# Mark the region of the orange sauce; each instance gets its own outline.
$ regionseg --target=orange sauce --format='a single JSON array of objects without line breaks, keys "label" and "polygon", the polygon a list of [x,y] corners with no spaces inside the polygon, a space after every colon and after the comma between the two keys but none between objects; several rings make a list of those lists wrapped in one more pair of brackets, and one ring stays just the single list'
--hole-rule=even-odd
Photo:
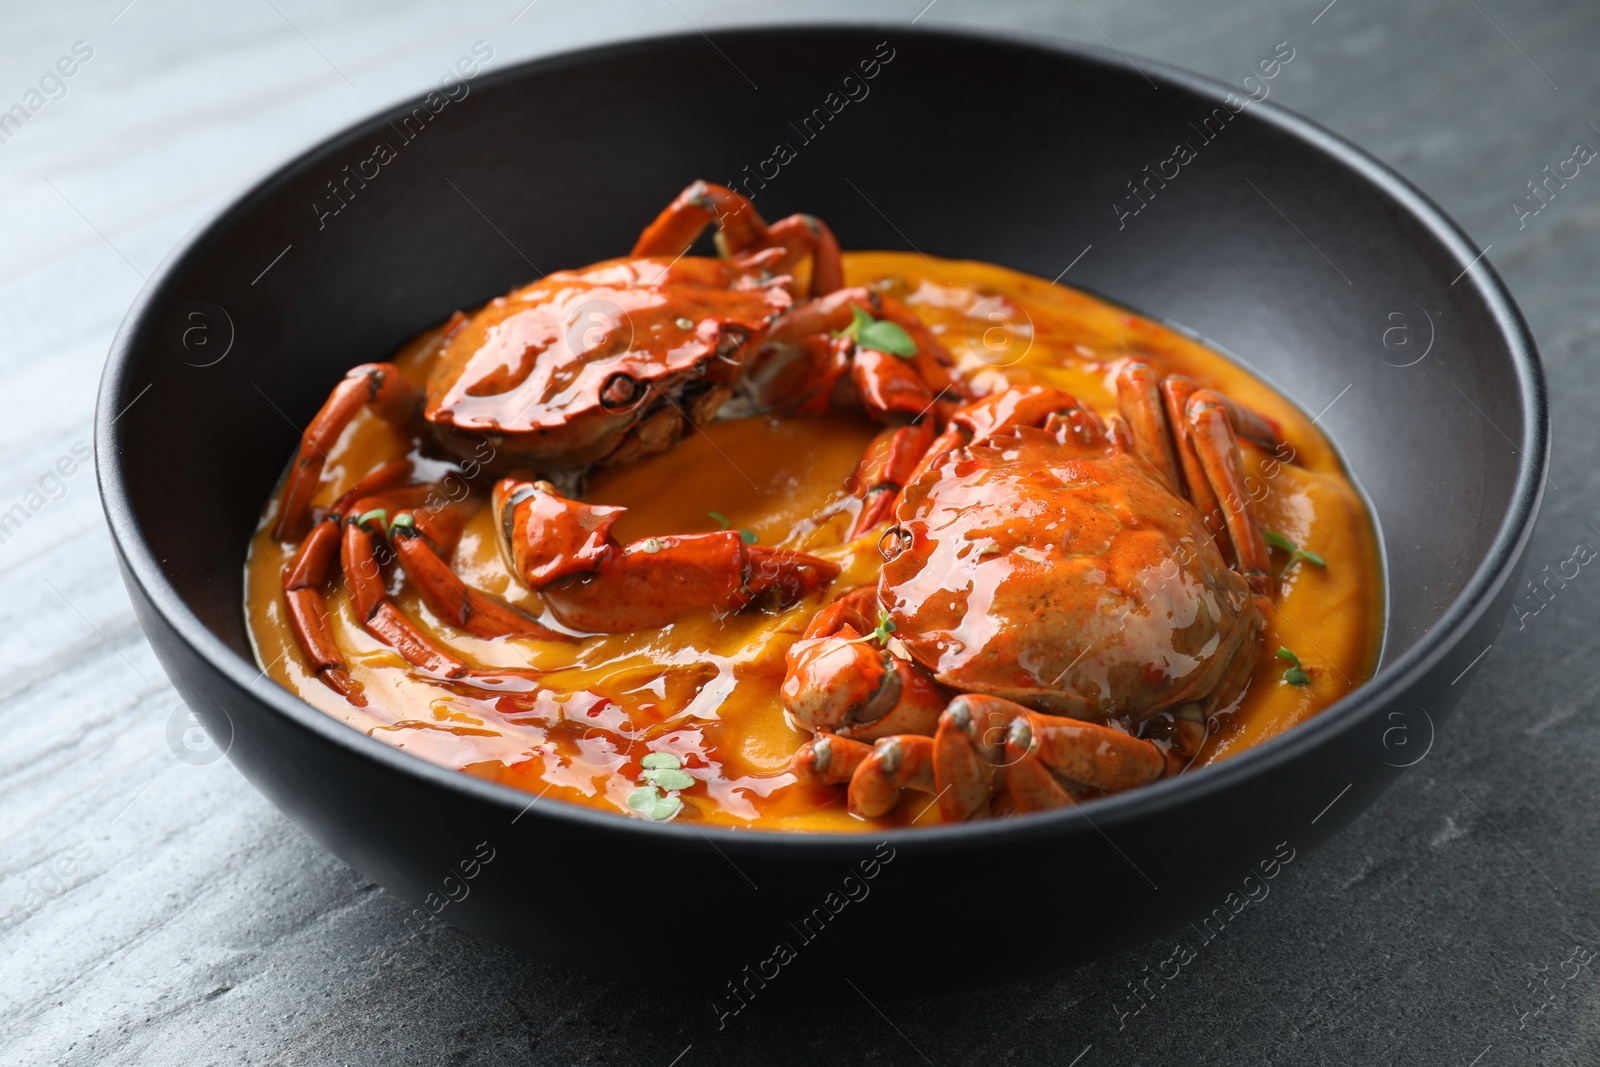
[{"label": "orange sauce", "polygon": [[[843,573],[823,595],[776,614],[690,615],[665,628],[568,642],[476,639],[438,621],[403,582],[393,600],[437,640],[483,667],[538,667],[552,690],[599,692],[615,703],[550,722],[511,721],[488,706],[423,681],[359,625],[341,582],[328,591],[329,625],[369,701],[358,709],[316,679],[287,624],[280,578],[294,548],[273,540],[266,518],[253,539],[245,569],[247,621],[259,661],[275,680],[330,716],[424,759],[546,796],[629,815],[628,797],[640,784],[640,759],[652,750],[675,753],[696,783],[682,792],[682,819],[752,828],[852,832],[940,820],[931,799],[911,792],[888,817],[864,821],[846,812],[843,790],[799,786],[785,766],[807,735],[787,724],[779,696],[786,650],[823,602],[877,577],[876,534],[841,544],[855,506],[842,485],[877,428],[863,416],[849,412],[813,417],[726,419],[692,432],[669,451],[592,474],[584,498],[630,508],[613,532],[619,540],[718,529],[713,510],[767,544],[796,548],[837,560]],[[1243,444],[1262,525],[1321,555],[1327,567],[1302,562],[1287,570],[1252,680],[1238,704],[1222,713],[1191,771],[1284,732],[1338,700],[1372,675],[1382,639],[1383,580],[1376,536],[1365,506],[1328,441],[1303,413],[1236,363],[1162,325],[1076,291],[994,265],[872,251],[845,255],[848,284],[878,284],[916,309],[981,392],[1008,381],[1052,383],[1102,411],[1114,410],[1114,374],[1131,357],[1214,388],[1278,421],[1293,452],[1291,462]],[[363,411],[331,450],[317,504],[324,507],[378,464],[427,448],[419,439]],[[539,599],[514,580],[499,556],[485,490],[476,486],[465,497],[476,508],[450,561],[466,582],[540,615]],[[395,361],[419,385],[438,351],[436,329],[407,344]],[[1294,649],[1310,677],[1309,685],[1288,685],[1277,647]],[[442,479],[450,466],[419,462],[418,478]]]}]

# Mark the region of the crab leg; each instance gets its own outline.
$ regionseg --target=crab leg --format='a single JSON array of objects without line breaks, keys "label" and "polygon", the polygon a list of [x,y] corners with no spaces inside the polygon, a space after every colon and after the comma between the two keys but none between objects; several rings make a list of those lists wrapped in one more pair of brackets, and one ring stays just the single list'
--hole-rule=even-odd
[{"label": "crab leg", "polygon": [[851,777],[847,794],[850,813],[864,817],[874,817],[884,815],[896,805],[903,789],[913,789],[930,794],[935,792],[935,743],[932,737],[907,734],[880,739]]},{"label": "crab leg", "polygon": [[[1274,449],[1281,440],[1276,424],[1213,390],[1199,388],[1190,380],[1177,376],[1158,381],[1162,404],[1156,403],[1156,372],[1147,365],[1132,362],[1119,374],[1117,384],[1119,408],[1133,436],[1137,452],[1165,475],[1176,492],[1185,492],[1215,536],[1226,530],[1238,568],[1258,595],[1271,598],[1276,582],[1270,571],[1270,556],[1247,483],[1237,437],[1242,436]],[[1170,463],[1174,451],[1178,462]]]},{"label": "crab leg", "polygon": [[[944,409],[934,409],[937,401],[947,401],[950,409],[966,398],[966,388],[954,374],[954,359],[911,308],[864,286],[833,291],[806,302],[785,313],[773,325],[762,360],[751,370],[757,381],[757,402],[763,406],[788,405],[805,414],[830,408],[836,383],[848,370],[869,414],[883,422],[891,415],[910,420],[933,412],[942,424]],[[917,351],[911,357],[899,357],[857,344],[851,336],[836,336],[855,322],[855,308],[900,326],[910,337]]]},{"label": "crab leg", "polygon": [[1195,450],[1208,482],[1216,495],[1233,545],[1238,567],[1257,594],[1270,599],[1274,594],[1276,582],[1271,572],[1269,552],[1247,484],[1233,422],[1229,416],[1225,398],[1212,390],[1199,390],[1188,400],[1187,415],[1191,425]]},{"label": "crab leg", "polygon": [[1132,437],[1135,453],[1144,459],[1164,477],[1171,493],[1182,495],[1184,487],[1173,438],[1163,417],[1163,404],[1161,396],[1161,376],[1147,364],[1134,363],[1127,366],[1117,378],[1117,393],[1119,410]]},{"label": "crab leg", "polygon": [[322,590],[329,574],[331,561],[339,552],[341,522],[347,509],[354,501],[391,488],[409,476],[413,465],[409,460],[402,459],[383,464],[365,477],[318,520],[301,544],[284,573],[285,600],[290,623],[298,643],[322,681],[357,706],[366,706],[361,684],[353,679],[328,627],[326,602]]},{"label": "crab leg", "polygon": [[744,543],[738,530],[647,538],[624,545],[611,538],[610,529],[627,509],[578,502],[560,496],[549,483],[507,479],[495,485],[493,510],[500,519],[501,539],[515,573],[543,596],[546,604],[565,625],[592,632],[617,632],[665,626],[689,610],[735,611],[770,593],[788,604],[819,589],[838,575],[838,565],[810,554]]},{"label": "crab leg", "polygon": [[1021,788],[1011,792],[1020,810],[1059,806],[1044,776],[1052,773],[1088,788],[1111,793],[1161,779],[1169,768],[1166,755],[1157,744],[1098,723],[1038,713],[1004,698],[971,694],[954,698],[942,716],[934,740],[936,781],[942,818],[946,821],[965,821],[987,810],[992,795],[995,769],[1003,766],[1008,787],[1016,779]]},{"label": "crab leg", "polygon": [[280,540],[298,531],[318,485],[328,452],[361,407],[370,406],[387,421],[402,422],[414,412],[419,402],[419,396],[396,367],[389,363],[371,363],[354,367],[334,389],[302,434],[301,443],[284,489],[274,536]]},{"label": "crab leg", "polygon": [[1190,421],[1187,416],[1188,401],[1199,388],[1191,380],[1180,377],[1170,377],[1162,380],[1161,387],[1165,420],[1175,444],[1175,449],[1182,472],[1182,491],[1199,511],[1214,536],[1222,533],[1226,527],[1219,504],[1198,455]]},{"label": "crab leg", "polygon": [[[497,599],[467,588],[433,551],[431,539],[452,541],[458,531],[433,508],[412,508],[423,495],[435,492],[427,485],[391,490],[410,473],[411,463],[403,460],[386,463],[367,476],[314,525],[283,573],[287,614],[297,642],[321,680],[356,706],[367,706],[362,685],[350,676],[345,658],[332,636],[323,589],[336,554],[340,559],[353,608],[367,630],[413,665],[433,676],[428,680],[471,697],[492,700],[500,711],[519,714],[548,707],[551,694],[540,683],[538,670],[476,670],[432,640],[400,612],[388,598],[377,553],[384,509],[368,506],[390,504],[398,513],[388,529],[389,545],[433,611],[454,623],[463,609],[469,616],[457,624],[481,636],[565,637],[538,624]],[[430,591],[429,584],[437,584],[443,592]]]},{"label": "crab leg", "polygon": [[[316,523],[285,574],[285,590],[291,624],[299,644],[322,681],[359,708],[368,705],[361,684],[353,679],[328,627],[326,605],[321,590],[335,552],[352,564],[345,573],[353,604],[368,630],[412,664],[433,675],[432,681],[471,697],[491,699],[503,713],[524,713],[549,706],[551,694],[539,683],[537,670],[475,670],[433,642],[388,602],[373,547],[373,535],[352,522],[345,524],[336,513]],[[597,694],[589,694],[594,700],[610,702]],[[340,528],[345,531],[341,546]]]},{"label": "crab leg", "polygon": [[853,539],[891,518],[900,491],[906,485],[935,438],[931,423],[922,422],[900,427],[886,428],[876,436],[854,472],[850,484],[855,494],[862,498],[862,506],[847,536]]},{"label": "crab leg", "polygon": [[902,302],[865,286],[854,286],[825,293],[792,308],[779,317],[768,337],[774,341],[793,344],[807,336],[839,331],[849,327],[855,318],[852,307],[857,307],[877,318],[894,322],[908,333],[918,349],[915,365],[922,368],[925,356],[945,371],[954,366],[954,359],[918,315]]},{"label": "crab leg", "polygon": [[382,464],[360,480],[355,486],[339,498],[324,514],[339,517],[349,514],[353,505],[362,500],[394,489],[407,480],[414,467],[409,459],[399,459]]},{"label": "crab leg", "polygon": [[1283,444],[1282,430],[1276,421],[1240,404],[1225,394],[1214,390],[1204,390],[1208,395],[1208,401],[1224,411],[1233,429],[1238,436],[1251,441],[1267,451],[1274,451]]},{"label": "crab leg", "polygon": [[[849,533],[852,539],[890,518],[899,490],[910,481],[934,440],[934,432],[967,391],[953,373],[953,358],[910,309],[871,290],[859,287],[839,290],[806,303],[780,319],[768,336],[772,343],[748,371],[745,379],[759,407],[788,406],[801,415],[819,413],[834,408],[841,381],[848,375],[862,406],[871,417],[890,426],[870,444],[848,485],[864,502]],[[854,323],[856,309],[901,325],[914,344],[916,351],[909,359],[860,344],[855,337],[839,333]]]},{"label": "crab leg", "polygon": [[772,249],[780,249],[782,254],[763,264],[774,273],[789,273],[806,256],[812,257],[811,295],[830,292],[843,286],[839,245],[827,225],[809,215],[790,215],[769,227],[746,197],[726,187],[697,180],[680,193],[643,232],[632,250],[632,256],[681,256],[714,220],[719,226],[721,247],[730,258],[747,261]]},{"label": "crab leg", "polygon": [[742,250],[760,241],[769,229],[749,200],[727,187],[696,180],[685,188],[641,233],[631,253],[633,257],[682,255],[713,220],[717,223],[730,247]]},{"label": "crab leg", "polygon": [[857,346],[850,362],[851,378],[868,413],[880,420],[892,415],[914,419],[926,414],[939,397],[926,381],[906,360],[871,348]]},{"label": "crab leg", "polygon": [[1003,754],[1004,764],[1004,788],[1017,812],[1050,810],[1072,804],[1074,798],[1055,777],[1042,759],[1033,752],[1033,735],[1029,718],[1023,715],[1013,719],[1006,730]]},{"label": "crab leg", "polygon": [[340,523],[338,515],[331,515],[315,525],[303,541],[285,572],[283,581],[288,618],[298,643],[321,681],[359,708],[367,705],[361,684],[349,675],[346,662],[333,638],[328,625],[326,603],[321,589],[327,578],[331,562],[340,549]]},{"label": "crab leg", "polygon": [[802,746],[793,758],[791,769],[801,783],[811,785],[837,785],[849,782],[860,765],[873,751],[873,746],[861,741],[848,739],[824,732]]},{"label": "crab leg", "polygon": [[[372,534],[363,530],[368,544],[341,553],[340,518],[331,514],[314,527],[284,578],[290,619],[299,643],[323,682],[360,708],[367,704],[361,684],[353,679],[327,625],[326,605],[319,588],[336,551],[354,560],[357,583],[350,586],[356,611],[363,617],[367,629],[410,662],[435,676],[430,680],[468,696],[491,699],[505,713],[523,713],[548,706],[550,694],[539,682],[537,670],[474,670],[429,639],[385,599],[372,607],[372,598],[382,591],[382,577],[366,578],[377,573],[376,557],[370,553]],[[354,524],[345,525],[345,540],[349,541]],[[607,701],[605,697],[589,694],[594,700]]]},{"label": "crab leg", "polygon": [[[773,274],[792,274],[796,266],[809,255],[812,261],[812,270],[809,288],[810,294],[817,295],[833,292],[843,287],[842,262],[838,242],[828,226],[813,216],[795,213],[771,225],[756,245],[781,249],[782,255],[767,268]],[[736,255],[742,250],[730,239],[727,244]]]},{"label": "crab leg", "polygon": [[1008,752],[1015,748],[1032,756],[1055,773],[1093,789],[1109,792],[1121,791],[1158,780],[1169,770],[1166,755],[1157,744],[1099,723],[1028,711],[1014,720],[1007,734]]},{"label": "crab leg", "polygon": [[369,516],[378,519],[379,531],[385,535],[407,577],[431,611],[441,619],[476,636],[486,638],[521,637],[560,640],[568,636],[544,626],[501,599],[468,586],[442,558],[439,551],[448,551],[459,534],[458,525],[443,518],[442,508],[426,506],[425,500],[435,497],[438,491],[419,485],[405,490],[358,499],[346,507],[345,518],[361,523]]},{"label": "crab leg", "polygon": [[567,636],[542,625],[503,601],[465,585],[413,526],[408,528],[398,523],[391,529],[391,544],[406,575],[433,613],[456,627],[483,638],[522,637],[560,640]]},{"label": "crab leg", "polygon": [[344,526],[344,534],[341,544],[341,567],[356,615],[368,631],[415,667],[437,677],[453,679],[464,677],[470,670],[464,661],[436,643],[400,612],[390,600],[376,553],[377,540],[367,524],[359,521],[347,521]]}]

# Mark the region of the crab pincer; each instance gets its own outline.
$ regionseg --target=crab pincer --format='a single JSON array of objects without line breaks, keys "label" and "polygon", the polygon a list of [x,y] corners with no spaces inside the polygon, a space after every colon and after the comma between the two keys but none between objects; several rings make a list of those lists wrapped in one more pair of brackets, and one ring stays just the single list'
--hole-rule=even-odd
[{"label": "crab pincer", "polygon": [[889,632],[874,615],[877,597],[871,588],[853,590],[817,614],[803,635],[786,653],[787,673],[781,690],[785,711],[804,729],[862,741],[904,733],[932,734],[946,700],[925,670],[887,647]]},{"label": "crab pincer", "polygon": [[565,625],[584,632],[620,632],[664,626],[691,611],[733,612],[770,598],[784,607],[824,587],[840,572],[837,563],[800,552],[745,543],[738,530],[650,537],[623,544],[611,537],[611,529],[627,510],[621,507],[588,504],[562,497],[549,483],[508,478],[495,485],[493,506],[503,550],[514,573],[530,588],[540,593],[548,609]]}]

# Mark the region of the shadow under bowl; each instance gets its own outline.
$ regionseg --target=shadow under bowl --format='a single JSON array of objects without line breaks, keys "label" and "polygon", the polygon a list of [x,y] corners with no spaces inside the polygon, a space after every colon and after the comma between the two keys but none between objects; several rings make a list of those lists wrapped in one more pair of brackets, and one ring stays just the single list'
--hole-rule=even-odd
[{"label": "shadow under bowl", "polygon": [[[307,834],[417,908],[408,929],[438,918],[539,958],[596,974],[647,977],[654,947],[673,944],[674,987],[724,997],[724,982],[778,966],[848,974],[864,988],[943,989],[1066,967],[1156,936],[1217,905],[1286,848],[1302,853],[1351,820],[1428,747],[1504,620],[1538,504],[1549,440],[1543,380],[1531,336],[1497,276],[1452,221],[1385,166],[1307,121],[1192,74],[1084,46],[959,32],[842,26],[716,32],[718,48],[761,83],[757,92],[696,33],[627,43],[515,65],[359,123],[280,168],[199,228],[148,283],[114,342],[101,388],[96,437],[101,493],[134,607],[173,683],[246,776]],[[435,766],[348,728],[272,683],[256,666],[244,625],[242,563],[255,522],[306,422],[347,367],[387,356],[416,331],[552,268],[615,256],[672,195],[697,176],[742,186],[770,219],[800,209],[827,219],[848,248],[899,248],[994,262],[1096,291],[1213,339],[1319,417],[1368,494],[1385,538],[1390,607],[1385,660],[1373,680],[1310,722],[1215,767],[1073,809],[1002,821],[859,837],[795,835],[647,823],[542,799]]]}]

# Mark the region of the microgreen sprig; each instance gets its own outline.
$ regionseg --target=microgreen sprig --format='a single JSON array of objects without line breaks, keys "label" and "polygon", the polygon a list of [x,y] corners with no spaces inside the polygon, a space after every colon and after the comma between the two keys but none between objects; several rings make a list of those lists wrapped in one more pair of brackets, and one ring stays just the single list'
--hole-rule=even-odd
[{"label": "microgreen sprig", "polygon": [[907,359],[917,355],[916,344],[904,328],[891,321],[876,319],[858,305],[851,304],[853,320],[850,325],[837,332],[835,336],[852,338],[862,347],[869,348]]},{"label": "microgreen sprig", "polygon": [[1307,549],[1302,549],[1281,533],[1271,530],[1263,530],[1263,536],[1268,544],[1291,554],[1285,570],[1293,566],[1301,560],[1305,560],[1319,567],[1326,568],[1326,561],[1317,553]]},{"label": "microgreen sprig", "polygon": [[889,636],[895,632],[896,626],[886,609],[880,608],[879,617],[876,628],[871,632],[861,637],[854,639],[851,643],[872,641],[877,643],[881,646],[886,646]]},{"label": "microgreen sprig", "polygon": [[[740,527],[739,532],[742,542],[747,545],[753,545],[757,543],[758,538],[754,531]],[[731,523],[722,513],[713,510],[708,512],[708,516],[717,521],[724,530],[731,528]]]},{"label": "microgreen sprig", "polygon": [[386,509],[380,508],[375,508],[364,513],[355,519],[355,524],[359,527],[366,527],[370,520],[376,519],[378,532],[386,533],[388,526],[388,513]]},{"label": "microgreen sprig", "polygon": [[1297,686],[1305,686],[1310,684],[1310,677],[1301,664],[1296,654],[1287,647],[1280,647],[1275,654],[1277,658],[1289,662],[1291,665],[1282,676],[1286,683]]},{"label": "microgreen sprig", "polygon": [[678,757],[670,753],[654,752],[644,756],[641,761],[641,776],[648,783],[632,791],[626,800],[630,807],[653,820],[666,821],[682,810],[683,802],[675,793],[693,786],[696,780],[681,769],[682,765]]}]

